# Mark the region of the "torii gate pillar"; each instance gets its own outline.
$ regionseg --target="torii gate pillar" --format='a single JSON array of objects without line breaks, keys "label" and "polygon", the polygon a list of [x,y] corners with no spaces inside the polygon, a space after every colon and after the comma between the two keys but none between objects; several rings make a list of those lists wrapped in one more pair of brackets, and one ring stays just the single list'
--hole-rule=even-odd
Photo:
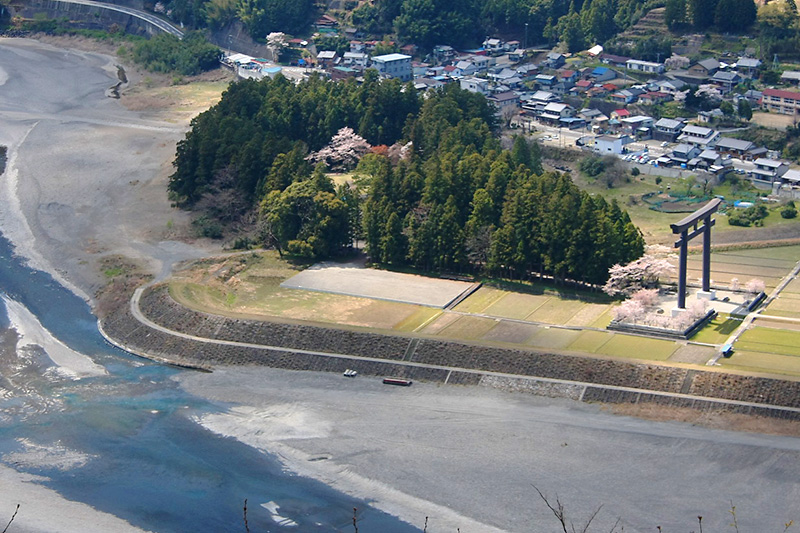
[{"label": "torii gate pillar", "polygon": [[[711,229],[715,224],[715,220],[711,219],[711,215],[717,211],[722,200],[715,198],[701,208],[677,223],[670,226],[674,234],[680,234],[679,240],[675,242],[675,247],[680,249],[678,291],[678,309],[686,309],[686,286],[688,242],[695,237],[703,234],[702,277],[702,291],[710,294],[710,261]],[[698,227],[701,222],[702,226]]]}]

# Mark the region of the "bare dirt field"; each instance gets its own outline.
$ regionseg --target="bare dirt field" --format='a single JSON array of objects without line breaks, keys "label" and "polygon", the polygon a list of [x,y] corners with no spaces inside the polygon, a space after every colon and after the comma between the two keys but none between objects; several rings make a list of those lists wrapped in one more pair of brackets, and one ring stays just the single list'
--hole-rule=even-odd
[{"label": "bare dirt field", "polygon": [[794,124],[797,120],[791,115],[784,115],[776,113],[754,112],[752,119],[753,123],[763,126],[776,129],[785,130],[787,126]]},{"label": "bare dirt field", "polygon": [[443,308],[470,289],[473,284],[468,282],[441,279],[417,275],[365,268],[361,262],[341,263],[324,262],[310,267],[280,284],[284,288],[308,290],[390,301],[394,302]]}]

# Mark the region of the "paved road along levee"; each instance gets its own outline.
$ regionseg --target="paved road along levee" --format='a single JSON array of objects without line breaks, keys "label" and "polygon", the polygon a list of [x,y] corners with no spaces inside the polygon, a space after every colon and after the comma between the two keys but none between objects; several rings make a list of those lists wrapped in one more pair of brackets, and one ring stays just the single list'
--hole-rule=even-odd
[{"label": "paved road along levee", "polygon": [[101,320],[101,330],[112,343],[134,354],[177,365],[210,370],[217,365],[262,365],[287,369],[341,372],[350,367],[365,375],[394,376],[452,384],[489,386],[581,400],[614,403],[648,403],[707,410],[712,409],[800,420],[800,382],[697,369],[681,366],[671,366],[462,343],[421,336],[386,335],[354,330],[286,322],[245,320],[202,313],[183,307],[172,299],[165,284],[137,290],[129,305],[120,305]]}]

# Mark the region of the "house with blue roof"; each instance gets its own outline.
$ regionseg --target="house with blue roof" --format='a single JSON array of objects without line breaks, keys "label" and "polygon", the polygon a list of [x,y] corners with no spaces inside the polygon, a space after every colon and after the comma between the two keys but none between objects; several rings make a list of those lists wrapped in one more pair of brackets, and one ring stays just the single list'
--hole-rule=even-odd
[{"label": "house with blue roof", "polygon": [[613,69],[606,67],[597,67],[591,71],[590,76],[597,82],[602,82],[611,80],[617,78],[617,73]]}]

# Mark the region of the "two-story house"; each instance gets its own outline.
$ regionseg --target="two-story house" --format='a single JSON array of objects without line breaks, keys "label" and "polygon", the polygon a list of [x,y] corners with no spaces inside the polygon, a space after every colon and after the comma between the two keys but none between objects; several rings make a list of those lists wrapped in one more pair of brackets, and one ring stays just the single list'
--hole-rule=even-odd
[{"label": "two-story house", "polygon": [[759,158],[754,161],[755,167],[751,172],[751,175],[754,179],[766,181],[772,183],[785,174],[788,169],[788,165],[782,161],[766,158]]},{"label": "two-story house", "polygon": [[653,130],[653,137],[657,140],[671,142],[675,142],[678,136],[685,125],[685,121],[666,118],[662,118],[655,122]]},{"label": "two-story house", "polygon": [[688,144],[691,144],[701,149],[713,148],[720,137],[720,133],[713,129],[700,126],[688,125],[683,128],[681,133],[678,137],[678,141]]}]

